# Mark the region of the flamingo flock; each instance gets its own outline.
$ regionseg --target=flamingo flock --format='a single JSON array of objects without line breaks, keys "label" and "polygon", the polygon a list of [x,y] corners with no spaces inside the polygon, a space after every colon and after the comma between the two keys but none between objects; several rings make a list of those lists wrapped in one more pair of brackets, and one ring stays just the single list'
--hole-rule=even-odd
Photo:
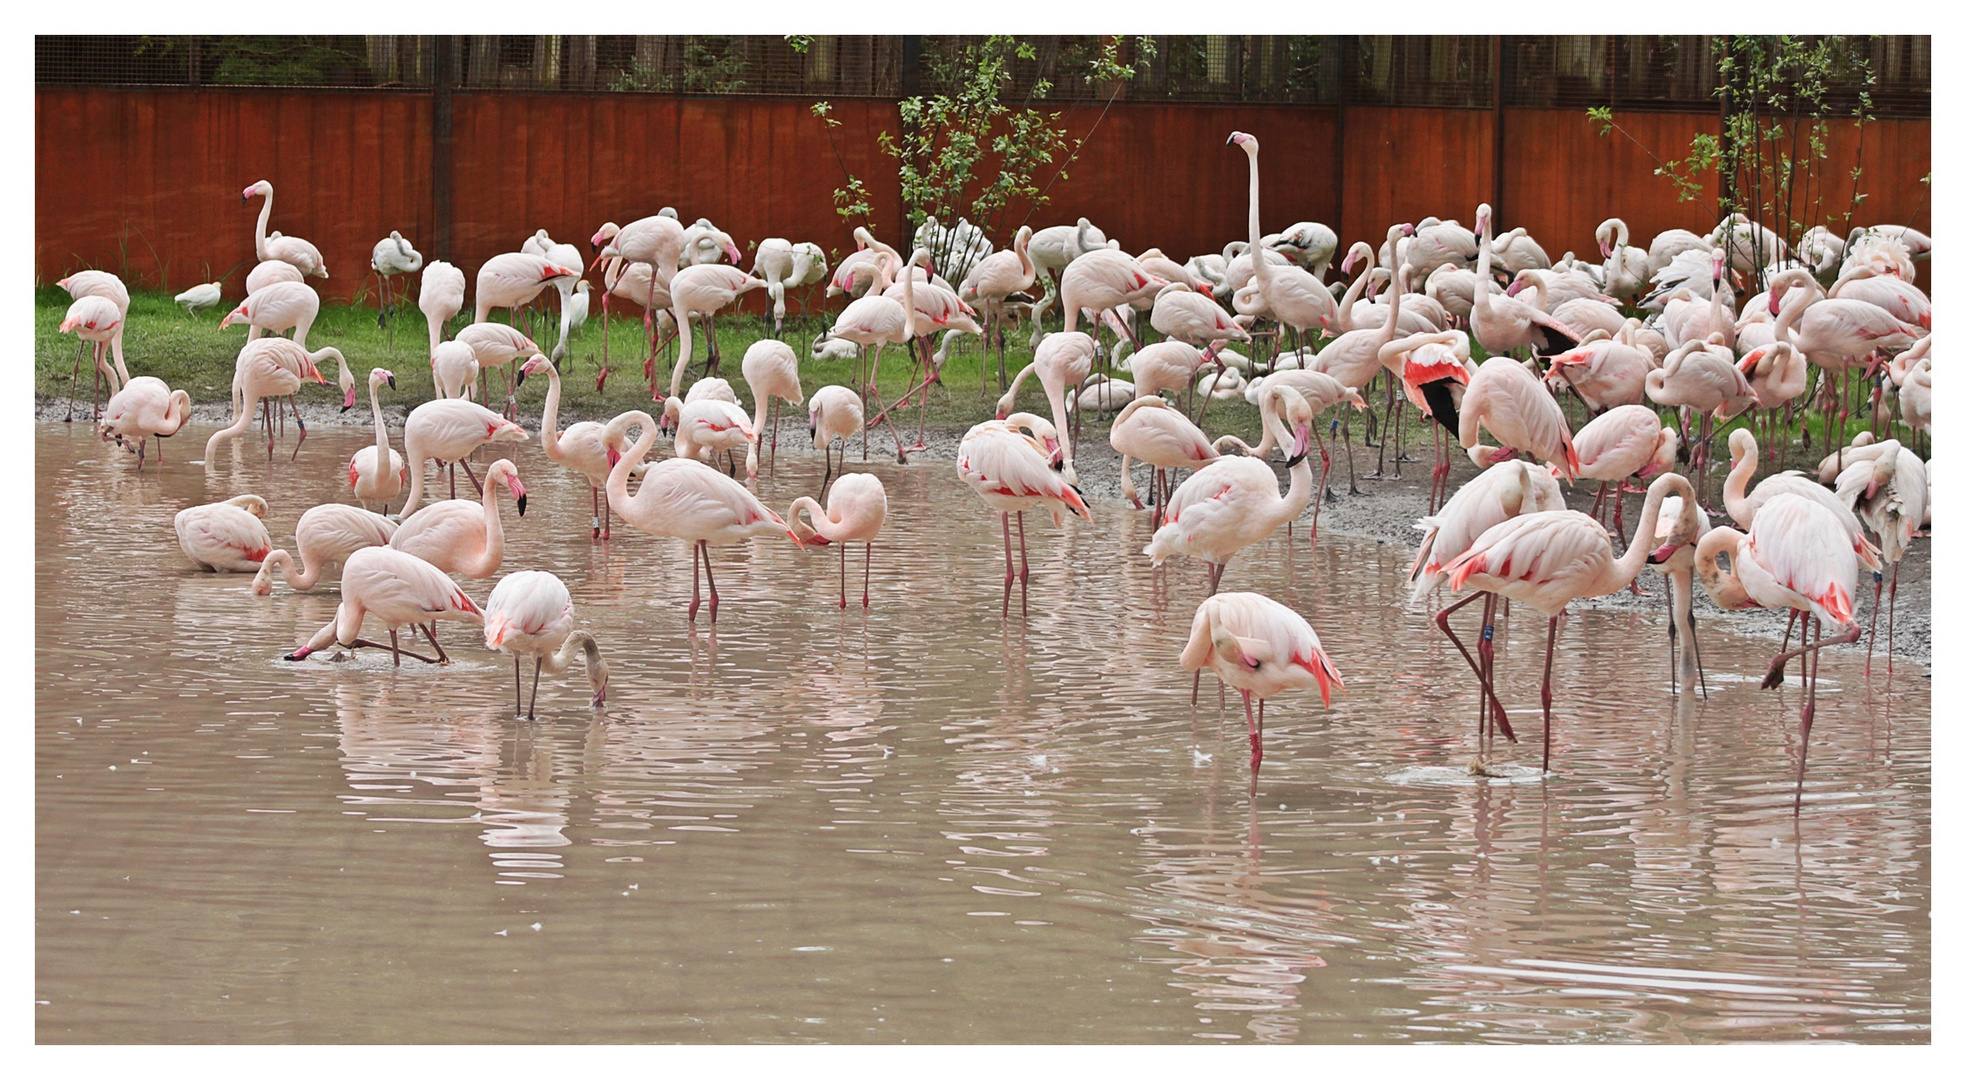
[{"label": "flamingo flock", "polygon": [[[1181,555],[1207,564],[1206,589],[1177,665],[1243,694],[1255,779],[1268,697],[1315,687],[1325,705],[1346,685],[1317,631],[1297,612],[1260,593],[1217,591],[1233,557],[1323,507],[1332,458],[1321,431],[1334,405],[1365,412],[1383,447],[1410,401],[1440,447],[1410,578],[1412,603],[1428,603],[1443,585],[1457,597],[1433,617],[1474,674],[1478,741],[1516,738],[1495,679],[1495,602],[1520,602],[1549,618],[1541,691],[1543,772],[1552,769],[1556,643],[1573,602],[1632,588],[1648,565],[1668,580],[1675,691],[1703,676],[1690,606],[1695,576],[1719,608],[1788,608],[1801,623],[1801,646],[1777,653],[1763,683],[1775,686],[1798,659],[1804,688],[1795,805],[1800,808],[1820,649],[1858,641],[1859,568],[1872,571],[1871,639],[1884,585],[1930,518],[1930,471],[1911,443],[1930,427],[1931,302],[1913,282],[1930,238],[1897,225],[1799,238],[1793,250],[1738,213],[1705,235],[1672,229],[1641,249],[1617,217],[1597,229],[1600,263],[1549,254],[1520,227],[1497,234],[1489,205],[1475,206],[1472,229],[1439,217],[1391,225],[1381,246],[1359,240],[1338,266],[1349,282],[1326,282],[1340,240],[1315,221],[1263,233],[1257,137],[1237,131],[1226,142],[1247,156],[1249,239],[1179,263],[1156,248],[1134,257],[1090,222],[1016,231],[999,250],[974,225],[925,223],[909,255],[856,229],[856,250],[835,263],[828,294],[855,294],[814,348],[856,345],[863,367],[853,385],[804,386],[797,351],[774,335],[750,346],[741,365],[752,408],[718,372],[715,317],[761,289],[782,335],[786,292],[829,280],[819,245],[764,238],[747,273],[734,240],[703,218],[686,227],[673,209],[595,231],[592,263],[540,231],[479,267],[466,327],[466,273],[391,231],[369,257],[379,283],[418,273],[436,399],[414,405],[393,448],[380,402],[397,377],[379,366],[366,375],[375,440],[346,462],[350,503],[323,503],[301,514],[291,549],[274,547],[257,494],[182,509],[174,520],[181,551],[201,570],[256,573],[251,593],[317,589],[340,567],[336,617],[285,655],[295,662],[338,645],[445,664],[439,620],[481,625],[485,648],[513,657],[515,716],[537,717],[538,681],[584,659],[593,707],[604,703],[610,669],[593,634],[578,627],[567,582],[537,568],[507,571],[481,605],[460,585],[506,571],[505,532],[528,512],[523,470],[563,467],[590,486],[590,542],[610,541],[613,523],[690,546],[694,573],[685,619],[719,614],[712,549],[761,540],[841,548],[838,605],[848,607],[847,546],[862,544],[862,608],[872,607],[872,551],[891,509],[881,478],[845,467],[845,446],[920,393],[923,408],[952,342],[972,334],[998,354],[1000,400],[959,439],[954,470],[999,519],[1005,557],[1000,617],[1031,590],[1025,511],[1095,524],[1074,459],[1087,412],[1118,412],[1109,429],[1123,493],[1153,530],[1139,558],[1156,569]],[[232,422],[209,437],[205,460],[250,429],[257,405],[272,456],[276,419],[330,359],[338,364],[344,411],[357,405],[357,378],[339,347],[307,348],[327,261],[313,243],[268,229],[274,188],[262,179],[241,194],[260,201],[245,295],[218,324],[249,327],[235,364]],[[74,301],[60,327],[94,350],[100,434],[148,462],[147,445],[185,427],[190,396],[124,367],[128,292],[112,274],[83,270],[60,281]],[[610,303],[641,306],[651,410],[560,426],[563,367],[596,270],[601,272],[604,383]],[[776,460],[776,400],[807,406],[811,440],[827,454],[820,488],[777,513],[757,496],[759,465]],[[1817,477],[1785,471],[1750,487],[1761,437],[1782,446],[1812,407],[1831,452]],[[1205,408],[1214,396],[1242,396],[1259,411],[1261,442],[1206,435]],[[559,296],[561,333],[550,358],[516,320],[549,286]],[[877,367],[886,345],[908,350],[911,390],[880,412]],[[517,393],[529,375],[547,380],[539,428],[544,465],[526,451]],[[1005,322],[1013,308],[1033,316],[1033,361],[1012,378],[1004,367]],[[1729,431],[1723,511],[1703,505],[1709,446]],[[1450,438],[1480,471],[1456,492],[1447,491]],[[1450,626],[1450,614],[1484,599],[1475,650]],[[656,368],[658,325],[681,342],[666,388]],[[1036,373],[1051,417],[1017,410],[1018,390]],[[179,295],[187,315],[221,303],[222,281]],[[1872,427],[1844,445],[1852,405],[1868,391]],[[1567,507],[1564,483],[1598,482],[1590,513]],[[479,384],[491,367],[509,378],[502,411]],[[424,503],[432,464],[449,471],[448,498]],[[962,240],[945,281],[928,252]],[[1636,530],[1624,530],[1625,493],[1644,495]],[[469,459],[488,444],[503,455],[478,474]],[[1154,469],[1144,504],[1128,466]],[[1889,431],[1894,400],[1908,431]],[[475,490],[457,498],[457,466]]]}]

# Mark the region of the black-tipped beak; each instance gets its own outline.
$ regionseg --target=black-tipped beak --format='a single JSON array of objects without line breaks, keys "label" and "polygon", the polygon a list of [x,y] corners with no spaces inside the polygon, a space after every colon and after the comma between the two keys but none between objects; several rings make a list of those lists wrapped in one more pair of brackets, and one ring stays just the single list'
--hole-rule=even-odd
[{"label": "black-tipped beak", "polygon": [[519,514],[522,518],[526,511],[527,495],[518,495],[515,500]]},{"label": "black-tipped beak", "polygon": [[1286,468],[1291,468],[1303,461],[1308,457],[1308,452],[1294,456],[1288,459],[1286,463]]},{"label": "black-tipped beak", "polygon": [[515,386],[522,386],[527,374],[522,366],[517,373],[515,381]]},{"label": "black-tipped beak", "polygon": [[396,389],[396,382],[393,375],[386,378],[386,383],[392,390]]},{"label": "black-tipped beak", "polygon": [[339,412],[346,413],[353,406],[345,405],[340,408]]},{"label": "black-tipped beak", "polygon": [[1235,141],[1234,135],[1233,134],[1225,141],[1225,145],[1234,145]]}]

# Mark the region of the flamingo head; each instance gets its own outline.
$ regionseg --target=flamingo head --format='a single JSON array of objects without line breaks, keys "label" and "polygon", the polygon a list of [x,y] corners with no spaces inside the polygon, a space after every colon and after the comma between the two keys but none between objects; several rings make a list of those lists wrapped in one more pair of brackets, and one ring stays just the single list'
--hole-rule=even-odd
[{"label": "flamingo head", "polygon": [[261,180],[246,188],[242,191],[241,198],[242,205],[256,195],[271,193],[271,186],[267,181]]},{"label": "flamingo head", "polygon": [[1505,295],[1513,297],[1517,295],[1528,283],[1528,279],[1523,277],[1518,276],[1515,280],[1511,282],[1505,291]]},{"label": "flamingo head", "polygon": [[606,222],[590,239],[590,249],[600,251],[604,246],[609,244],[619,232],[619,226],[613,222]]},{"label": "flamingo head", "polygon": [[372,389],[384,383],[391,389],[396,389],[396,384],[393,372],[388,369],[378,368],[373,368],[370,373],[369,380]]},{"label": "flamingo head", "polygon": [[1293,467],[1305,459],[1312,442],[1312,434],[1309,422],[1300,419],[1293,426],[1293,434],[1292,451],[1286,462],[1286,467]]},{"label": "flamingo head", "polygon": [[[239,306],[225,316],[218,325],[222,330],[237,321],[244,321],[248,319],[247,304],[242,302]],[[64,332],[69,329],[71,324],[65,322],[61,328]]]},{"label": "flamingo head", "polygon": [[527,498],[525,487],[518,477],[516,469],[507,461],[504,468],[498,470],[502,478],[514,500],[521,518],[525,514]]},{"label": "flamingo head", "polygon": [[1239,131],[1233,131],[1226,141],[1228,145],[1242,146],[1246,152],[1252,152],[1259,148],[1255,136]]},{"label": "flamingo head", "polygon": [[355,385],[351,384],[344,388],[344,404],[341,411],[345,412],[353,408],[356,403],[356,390]]},{"label": "flamingo head", "polygon": [[535,374],[552,366],[550,361],[545,355],[536,352],[519,367],[516,379],[516,384],[522,384],[526,375]]}]

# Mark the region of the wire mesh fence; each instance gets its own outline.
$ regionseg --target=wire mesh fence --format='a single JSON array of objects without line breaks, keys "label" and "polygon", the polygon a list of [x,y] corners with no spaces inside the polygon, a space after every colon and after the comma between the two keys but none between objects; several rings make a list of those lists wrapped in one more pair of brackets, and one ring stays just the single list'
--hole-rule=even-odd
[{"label": "wire mesh fence", "polygon": [[[465,35],[452,37],[384,35],[44,35],[36,38],[36,85],[301,87],[428,90],[443,73],[452,88],[722,95],[763,94],[893,98],[959,89],[981,35]],[[1150,35],[1144,36],[1032,35],[1009,65],[1008,98],[1031,99],[1380,105],[1484,108],[1495,106],[1699,110],[1716,109],[1725,41],[1710,35]],[[1828,99],[1854,108],[1865,88],[1875,116],[1913,118],[1930,116],[1931,37],[1878,35],[1838,39],[1848,59],[1829,74]],[[1137,67],[1130,82],[1099,78],[1100,56]]]}]

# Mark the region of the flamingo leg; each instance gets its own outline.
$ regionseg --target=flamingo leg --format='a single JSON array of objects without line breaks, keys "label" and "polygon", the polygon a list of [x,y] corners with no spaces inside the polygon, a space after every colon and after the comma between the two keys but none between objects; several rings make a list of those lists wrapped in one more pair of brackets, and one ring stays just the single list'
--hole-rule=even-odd
[{"label": "flamingo leg", "polygon": [[453,464],[463,468],[466,472],[468,477],[471,481],[475,490],[481,495],[483,494],[483,487],[481,483],[470,468],[469,463],[467,459],[461,459]]},{"label": "flamingo leg", "polygon": [[1772,661],[1770,669],[1762,684],[1763,689],[1772,688],[1784,682],[1784,668],[1789,659],[1815,652],[1827,645],[1854,643],[1861,635],[1861,629],[1853,625],[1845,632],[1827,640],[1822,638],[1819,625],[1815,645],[1808,644],[1808,622],[1816,617],[1809,613],[1804,613],[1802,617],[1804,621],[1803,645],[1794,650],[1781,653]]},{"label": "flamingo leg", "polygon": [[541,666],[543,662],[543,657],[535,657],[535,671],[530,695],[528,699],[526,711],[526,719],[530,721],[535,719],[536,698]]},{"label": "flamingo leg", "polygon": [[[1479,597],[1486,597],[1482,649],[1484,661],[1492,657],[1491,639],[1493,626],[1489,622],[1489,608],[1493,603],[1493,594],[1474,593],[1441,610],[1435,617],[1435,623],[1455,646],[1476,676],[1483,692],[1480,699],[1491,703],[1496,721],[1512,743],[1516,739],[1493,689],[1490,675],[1484,671],[1484,664],[1479,662],[1452,630],[1449,621],[1449,616]],[[1478,719],[1478,729],[1482,726]]]},{"label": "flamingo leg", "polygon": [[1009,523],[1009,511],[1001,512],[1002,522],[1004,549],[1006,568],[1004,576],[1004,588],[1002,606],[1002,616],[1007,618],[1008,602],[1011,586],[1015,578],[1014,568],[1010,546]]},{"label": "flamingo leg", "polygon": [[840,584],[839,607],[843,609],[846,607],[846,549],[848,545],[844,541],[839,544],[840,550]]},{"label": "flamingo leg", "polygon": [[290,462],[297,459],[298,452],[307,437],[307,431],[304,420],[298,410],[297,399],[289,395],[288,400],[295,416],[298,432],[298,438]]},{"label": "flamingo leg", "polygon": [[1024,514],[1019,510],[1018,517],[1018,538],[1019,542],[1021,607],[1024,615],[1028,616],[1028,583],[1029,575]]},{"label": "flamingo leg", "polygon": [[600,518],[599,489],[595,488],[590,484],[590,506],[592,511],[590,540],[600,538]]},{"label": "flamingo leg", "polygon": [[864,569],[863,580],[863,609],[870,607],[871,557],[871,540],[866,543],[863,565]]},{"label": "flamingo leg", "polygon": [[1551,683],[1553,664],[1554,647],[1563,613],[1551,617],[1546,657],[1545,673],[1541,693],[1541,699],[1544,715],[1544,742],[1542,771],[1548,774],[1551,748],[1552,726],[1552,703],[1553,697]]},{"label": "flamingo leg", "polygon": [[1252,777],[1259,771],[1262,758],[1262,743],[1260,726],[1251,708],[1251,691],[1241,690],[1245,705],[1245,710],[1252,755]]},{"label": "flamingo leg", "polygon": [[429,625],[419,624],[412,624],[426,636],[435,650],[438,658],[436,662],[442,664],[449,664],[450,660],[437,639],[435,629],[436,623],[434,619]]},{"label": "flamingo leg", "polygon": [[1311,529],[1311,535],[1314,540],[1317,536],[1317,522],[1328,488],[1328,475],[1332,462],[1332,458],[1324,444],[1322,436],[1314,423],[1311,429],[1318,444],[1321,460],[1319,490],[1313,501],[1313,519]]},{"label": "flamingo leg", "polygon": [[698,568],[701,549],[700,543],[692,543],[691,547],[692,555],[692,594],[687,615],[687,621],[693,623],[699,608],[700,600],[700,591],[699,587],[700,577]]},{"label": "flamingo leg", "polygon": [[1869,637],[1866,653],[1866,679],[1870,677],[1875,644],[1875,627],[1876,617],[1882,601],[1883,575],[1881,571],[1871,571],[1875,586],[1871,618],[1869,628]]},{"label": "flamingo leg", "polygon": [[[1793,812],[1799,817],[1802,790],[1806,768],[1808,740],[1813,723],[1814,707],[1814,680],[1810,679],[1810,659],[1804,656],[1803,663],[1805,687],[1800,725],[1797,781]],[[1804,615],[1803,641],[1806,649],[1809,636],[1809,623],[1815,620],[1813,615]],[[1819,652],[1814,660],[1819,670],[1820,658]],[[1820,628],[1818,620],[1818,638],[1820,641]]]},{"label": "flamingo leg", "polygon": [[521,661],[518,653],[513,653],[514,673],[515,705],[515,716],[519,713],[522,700],[521,685]]},{"label": "flamingo leg", "polygon": [[711,620],[714,624],[719,601],[709,554],[707,541],[698,541],[699,545],[702,549],[704,574],[708,584],[710,595],[708,606]]}]

